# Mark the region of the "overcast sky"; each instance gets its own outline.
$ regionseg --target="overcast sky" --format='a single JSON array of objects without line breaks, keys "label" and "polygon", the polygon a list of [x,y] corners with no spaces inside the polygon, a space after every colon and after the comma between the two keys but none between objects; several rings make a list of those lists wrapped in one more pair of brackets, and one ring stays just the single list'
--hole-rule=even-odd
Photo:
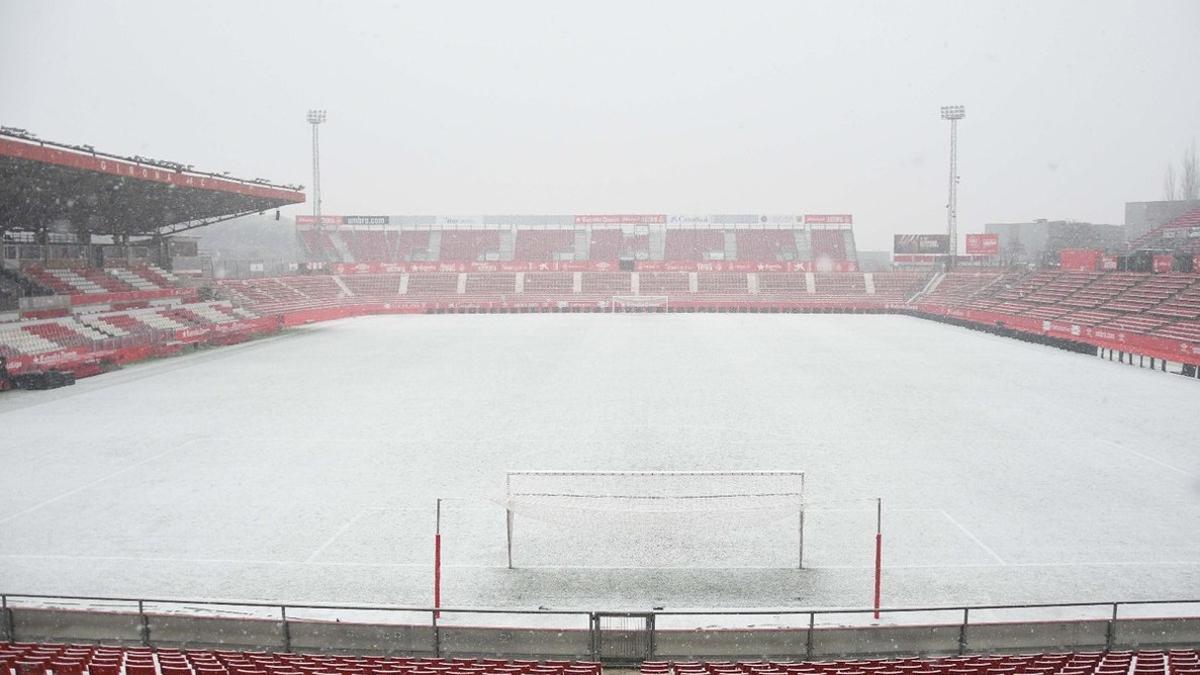
[{"label": "overcast sky", "polygon": [[202,169],[310,185],[309,107],[329,109],[321,137],[325,213],[854,213],[860,249],[889,248],[892,232],[934,232],[945,228],[948,131],[938,106],[963,103],[968,113],[960,128],[960,230],[981,231],[983,223],[1046,217],[1121,223],[1124,201],[1160,199],[1164,167],[1200,134],[1200,2],[644,2],[221,2],[0,0],[0,124],[28,129],[44,138],[193,164]]}]

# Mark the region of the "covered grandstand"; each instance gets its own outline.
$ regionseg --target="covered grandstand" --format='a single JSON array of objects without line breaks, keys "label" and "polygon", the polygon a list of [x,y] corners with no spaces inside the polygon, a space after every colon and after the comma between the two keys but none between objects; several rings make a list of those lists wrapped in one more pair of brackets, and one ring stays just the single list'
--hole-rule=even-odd
[{"label": "covered grandstand", "polygon": [[772,214],[578,214],[574,215],[322,216],[319,226],[313,217],[297,216],[297,235],[309,261],[323,263],[456,263],[461,271],[492,271],[469,266],[476,264],[514,265],[506,271],[529,269],[529,264],[558,263],[575,271],[612,269],[623,263],[626,269],[646,271],[752,271],[766,264],[773,271],[847,272],[858,269],[851,214],[776,215]]},{"label": "covered grandstand", "polygon": [[203,296],[197,287],[184,283],[170,271],[171,235],[216,222],[304,201],[299,188],[196,171],[189,165],[99,152],[88,146],[74,146],[41,140],[21,130],[6,129],[0,136],[0,350],[11,373],[58,368],[89,375],[125,361],[175,352],[191,344],[238,341],[252,334],[273,330],[277,322],[226,302]]}]

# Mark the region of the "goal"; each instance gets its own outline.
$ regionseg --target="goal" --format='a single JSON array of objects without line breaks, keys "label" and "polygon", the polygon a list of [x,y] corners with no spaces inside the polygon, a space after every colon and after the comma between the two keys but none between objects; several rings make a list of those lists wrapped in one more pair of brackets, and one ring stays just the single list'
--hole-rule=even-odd
[{"label": "goal", "polygon": [[[805,475],[803,471],[509,471],[506,476],[505,496],[507,559],[509,568],[513,567],[515,521],[517,516],[564,526],[576,532],[624,531],[635,530],[666,538],[695,538],[702,533],[719,547],[732,542],[734,534],[756,529],[757,523],[795,519],[792,535],[770,540],[766,544],[784,546],[796,544],[795,567],[803,568],[804,545]],[[784,562],[787,557],[776,554],[777,564]]]},{"label": "goal", "polygon": [[664,295],[623,295],[612,297],[610,307],[612,312],[669,312],[669,297]]}]

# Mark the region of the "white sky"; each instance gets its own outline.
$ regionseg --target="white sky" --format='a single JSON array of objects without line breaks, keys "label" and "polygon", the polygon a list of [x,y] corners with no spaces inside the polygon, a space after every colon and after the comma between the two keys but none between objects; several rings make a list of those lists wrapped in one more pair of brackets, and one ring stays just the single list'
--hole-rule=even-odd
[{"label": "white sky", "polygon": [[1200,2],[618,2],[217,2],[0,0],[0,124],[28,129],[44,138],[193,164],[202,169],[310,184],[308,107],[327,107],[330,121],[321,128],[325,213],[854,213],[860,249],[889,249],[891,233],[944,230],[948,139],[939,105],[966,104],[968,117],[960,126],[960,230],[979,231],[984,223],[1047,217],[1121,223],[1124,201],[1160,199],[1163,170],[1200,131]]}]

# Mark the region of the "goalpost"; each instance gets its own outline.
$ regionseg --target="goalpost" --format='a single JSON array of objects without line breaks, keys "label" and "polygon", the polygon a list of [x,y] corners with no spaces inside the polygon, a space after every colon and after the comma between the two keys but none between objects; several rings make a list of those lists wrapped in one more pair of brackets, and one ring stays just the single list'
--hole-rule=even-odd
[{"label": "goalpost", "polygon": [[802,569],[804,561],[805,475],[803,471],[509,471],[506,475],[505,499],[507,559],[508,567],[513,569],[514,514],[524,513],[540,519],[555,520],[586,527],[591,517],[593,525],[602,516],[616,516],[619,523],[645,526],[657,517],[666,516],[701,519],[712,527],[721,517],[730,518],[729,527],[742,527],[756,516],[772,518],[797,518],[798,547],[795,566]]},{"label": "goalpost", "polygon": [[665,295],[618,295],[611,298],[610,311],[615,312],[621,311],[626,312],[665,312],[669,311],[669,297]]}]

